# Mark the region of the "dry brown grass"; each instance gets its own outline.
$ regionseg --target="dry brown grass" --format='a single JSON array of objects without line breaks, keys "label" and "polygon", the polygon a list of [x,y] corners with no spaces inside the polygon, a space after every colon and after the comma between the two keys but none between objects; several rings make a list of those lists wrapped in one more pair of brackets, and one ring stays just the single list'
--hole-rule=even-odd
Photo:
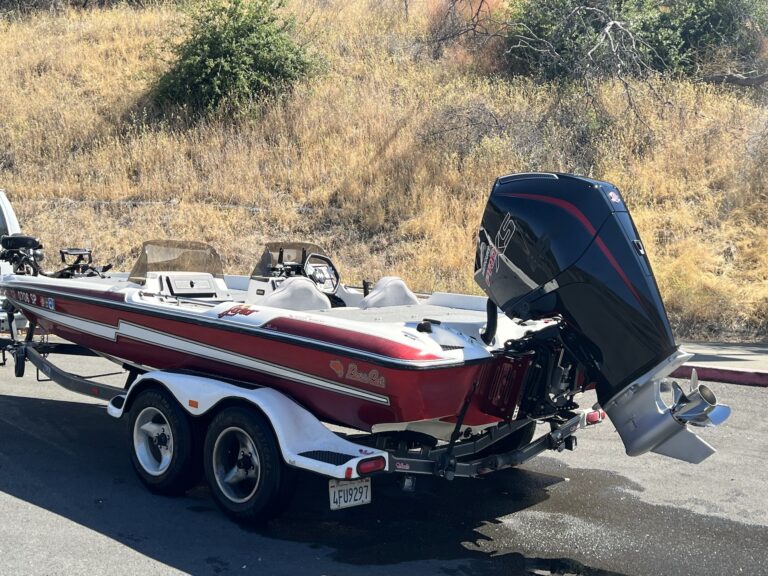
[{"label": "dry brown grass", "polygon": [[475,231],[493,178],[503,173],[532,170],[576,171],[617,183],[624,191],[651,257],[667,306],[680,334],[768,334],[768,179],[762,169],[768,159],[768,112],[763,104],[740,94],[682,83],[658,82],[666,104],[638,85],[635,96],[639,117],[629,114],[621,87],[605,85],[597,96],[606,109],[600,113],[585,111],[584,99],[574,95],[561,100],[551,87],[479,74],[472,55],[458,48],[437,59],[426,39],[437,2],[411,3],[407,21],[400,1],[294,3],[292,7],[306,23],[302,34],[325,61],[324,72],[280,100],[234,122],[218,120],[194,123],[148,118],[140,103],[163,66],[163,38],[176,29],[182,17],[167,7],[135,11],[124,8],[37,16],[0,24],[0,185],[8,190],[26,231],[40,235],[47,246],[92,245],[98,257],[127,268],[140,241],[156,236],[208,240],[222,250],[231,272],[248,272],[266,238],[306,238],[328,246],[350,283],[394,271],[417,289],[475,290],[471,276]]}]

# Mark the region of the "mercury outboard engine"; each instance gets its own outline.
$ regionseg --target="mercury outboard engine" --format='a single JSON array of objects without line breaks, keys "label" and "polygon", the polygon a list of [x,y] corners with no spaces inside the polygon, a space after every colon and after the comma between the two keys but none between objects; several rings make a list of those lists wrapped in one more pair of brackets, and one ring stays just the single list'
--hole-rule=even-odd
[{"label": "mercury outboard engine", "polygon": [[[645,250],[619,190],[607,183],[565,174],[533,173],[504,176],[495,183],[483,217],[477,245],[475,279],[492,301],[509,317],[521,320],[561,316],[561,340],[566,349],[582,364],[596,383],[598,399],[619,433],[630,456],[652,451],[696,463],[712,454],[715,450],[688,429],[687,425],[717,425],[728,417],[731,409],[717,404],[713,392],[701,385],[687,393],[677,392],[672,407],[664,403],[661,394],[662,379],[691,357],[676,347],[668,319]],[[701,417],[684,418],[693,412]]]}]

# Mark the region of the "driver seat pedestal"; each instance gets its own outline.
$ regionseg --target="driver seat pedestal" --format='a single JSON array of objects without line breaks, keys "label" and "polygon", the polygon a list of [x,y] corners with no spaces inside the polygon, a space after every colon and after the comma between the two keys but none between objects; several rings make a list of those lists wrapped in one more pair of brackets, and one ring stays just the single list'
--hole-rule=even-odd
[{"label": "driver seat pedestal", "polygon": [[272,292],[265,296],[257,302],[248,302],[254,304],[298,311],[321,310],[331,309],[331,303],[328,297],[319,290],[313,281],[308,278],[300,276],[287,278]]}]

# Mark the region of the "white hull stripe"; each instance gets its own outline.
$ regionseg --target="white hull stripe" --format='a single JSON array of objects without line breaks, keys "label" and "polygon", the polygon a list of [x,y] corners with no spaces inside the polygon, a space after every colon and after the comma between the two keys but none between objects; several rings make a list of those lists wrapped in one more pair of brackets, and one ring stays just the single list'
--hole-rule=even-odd
[{"label": "white hull stripe", "polygon": [[16,303],[20,308],[27,309],[30,313],[71,329],[94,336],[115,342],[121,337],[196,356],[282,378],[329,391],[385,405],[390,405],[389,397],[337,383],[282,366],[197,342],[120,320],[117,327],[86,320],[42,308]]}]

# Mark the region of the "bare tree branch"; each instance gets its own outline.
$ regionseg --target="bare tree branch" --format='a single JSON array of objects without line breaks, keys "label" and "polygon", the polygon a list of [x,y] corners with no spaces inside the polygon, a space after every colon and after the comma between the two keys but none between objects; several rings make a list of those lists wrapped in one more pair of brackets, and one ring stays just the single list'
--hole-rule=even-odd
[{"label": "bare tree branch", "polygon": [[738,73],[723,73],[721,74],[716,74],[703,77],[702,80],[705,82],[717,84],[730,84],[747,87],[758,87],[768,82],[768,73],[761,74],[754,76],[748,76]]}]

